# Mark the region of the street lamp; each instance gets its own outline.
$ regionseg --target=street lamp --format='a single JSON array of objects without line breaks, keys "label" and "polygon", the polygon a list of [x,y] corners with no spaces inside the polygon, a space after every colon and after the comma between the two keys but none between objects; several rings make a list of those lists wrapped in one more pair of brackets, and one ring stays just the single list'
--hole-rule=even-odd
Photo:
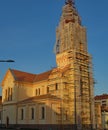
[{"label": "street lamp", "polygon": [[0,62],[15,62],[15,61],[10,59],[8,60],[0,60]]}]

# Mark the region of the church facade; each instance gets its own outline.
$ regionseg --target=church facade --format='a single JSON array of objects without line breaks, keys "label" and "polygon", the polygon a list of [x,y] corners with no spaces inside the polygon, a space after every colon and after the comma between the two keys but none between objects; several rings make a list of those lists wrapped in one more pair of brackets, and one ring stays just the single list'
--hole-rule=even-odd
[{"label": "church facade", "polygon": [[1,123],[7,126],[24,127],[33,127],[42,129],[61,130],[73,128],[74,129],[78,129],[85,128],[89,129],[93,128],[95,124],[94,101],[93,102],[94,96],[94,89],[93,91],[94,83],[92,69],[91,55],[88,53],[87,46],[86,27],[82,26],[80,17],[77,11],[73,0],[66,0],[62,10],[62,13],[59,24],[56,31],[56,41],[54,49],[55,51],[57,67],[52,69],[46,72],[39,74],[33,74],[17,70],[12,69],[8,69],[4,78],[2,82],[2,107],[0,108],[2,113]]}]

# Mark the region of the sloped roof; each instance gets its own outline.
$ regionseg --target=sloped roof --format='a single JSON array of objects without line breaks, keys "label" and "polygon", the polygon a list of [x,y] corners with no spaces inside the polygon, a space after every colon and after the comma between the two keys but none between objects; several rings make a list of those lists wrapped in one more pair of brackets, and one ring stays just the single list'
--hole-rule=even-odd
[{"label": "sloped roof", "polygon": [[19,81],[28,82],[33,82],[36,76],[36,74],[26,73],[28,72],[23,72],[18,70],[10,69],[15,79],[15,80]]},{"label": "sloped roof", "polygon": [[31,83],[40,81],[45,80],[47,80],[49,76],[52,71],[52,70],[39,74],[34,74],[30,73],[17,70],[11,69],[10,69],[12,73],[12,74],[14,77],[16,81],[26,82],[30,82]]},{"label": "sloped roof", "polygon": [[52,70],[49,71],[36,75],[34,81],[35,82],[36,82],[48,79],[52,71]]},{"label": "sloped roof", "polygon": [[8,68],[10,69],[6,72],[9,72],[10,71],[15,81],[24,82],[32,83],[39,82],[44,80],[48,80],[51,74],[58,73],[59,72],[63,74],[66,70],[69,70],[67,69],[71,66],[69,65],[67,66],[66,66],[63,68],[54,68],[51,70],[38,74],[33,74],[31,73],[25,72],[18,70]]},{"label": "sloped roof", "polygon": [[29,102],[38,101],[39,99],[39,101],[47,99],[54,100],[62,100],[60,98],[54,95],[49,94],[45,94],[45,95],[34,96],[21,101],[18,102],[21,103],[25,103]]},{"label": "sloped roof", "polygon": [[108,99],[108,94],[102,94],[104,95],[99,95],[95,96],[95,100],[97,100]]}]

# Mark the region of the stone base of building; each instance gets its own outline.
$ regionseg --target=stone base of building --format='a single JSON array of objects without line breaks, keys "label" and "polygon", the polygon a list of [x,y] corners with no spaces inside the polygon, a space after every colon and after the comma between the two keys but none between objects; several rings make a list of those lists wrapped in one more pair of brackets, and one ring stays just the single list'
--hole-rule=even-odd
[{"label": "stone base of building", "polygon": [[2,126],[2,127],[13,128],[20,130],[96,130],[94,129],[93,129],[91,125],[84,125],[80,126],[73,124],[74,125],[67,124],[69,125],[64,125],[50,124],[38,124],[40,125],[34,124],[16,124],[18,125],[14,124],[16,125],[10,124],[7,126],[6,127],[3,123]]}]

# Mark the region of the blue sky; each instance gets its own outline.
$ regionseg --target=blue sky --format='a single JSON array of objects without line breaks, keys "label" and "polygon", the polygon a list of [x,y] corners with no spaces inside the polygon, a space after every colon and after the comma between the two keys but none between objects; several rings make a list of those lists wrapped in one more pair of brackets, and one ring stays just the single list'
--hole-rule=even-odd
[{"label": "blue sky", "polygon": [[[17,62],[13,63],[0,63],[0,81],[2,80],[8,68],[11,68],[28,72],[33,73],[40,73],[46,71],[50,69],[56,65],[55,60],[55,55],[53,51],[54,46],[56,37],[55,32],[57,26],[62,12],[62,8],[65,0],[41,0],[43,1],[35,0],[1,0],[0,3],[0,59],[13,59]],[[108,53],[108,13],[107,15],[108,9],[108,0],[98,1],[100,0],[84,0],[82,1],[76,0],[76,6],[81,17],[82,21],[82,25],[86,27],[87,29],[88,49],[90,54],[92,54],[93,60],[92,59],[93,65],[93,69],[94,77],[96,82],[95,87],[95,95],[104,93],[108,93],[108,57],[107,59]]]}]

